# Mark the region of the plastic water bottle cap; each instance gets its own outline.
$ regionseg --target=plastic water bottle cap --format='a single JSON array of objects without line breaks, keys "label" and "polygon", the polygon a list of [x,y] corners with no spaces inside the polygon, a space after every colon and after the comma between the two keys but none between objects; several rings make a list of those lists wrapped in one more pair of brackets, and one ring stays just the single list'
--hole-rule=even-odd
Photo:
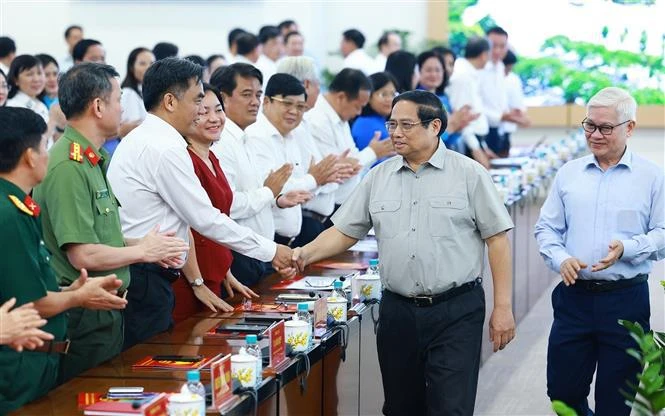
[{"label": "plastic water bottle cap", "polygon": [[309,306],[307,302],[302,302],[297,304],[297,310],[300,311],[307,311],[309,310]]},{"label": "plastic water bottle cap", "polygon": [[246,343],[252,345],[253,345],[257,343],[257,336],[254,334],[250,334],[252,335],[246,335]]},{"label": "plastic water bottle cap", "polygon": [[200,380],[200,375],[198,370],[191,370],[187,372],[187,381],[190,382],[199,382]]},{"label": "plastic water bottle cap", "polygon": [[378,266],[379,264],[379,259],[371,259],[369,262],[370,267],[373,266]]},{"label": "plastic water bottle cap", "polygon": [[334,281],[333,286],[334,289],[341,289],[343,286],[343,282],[339,281]]}]

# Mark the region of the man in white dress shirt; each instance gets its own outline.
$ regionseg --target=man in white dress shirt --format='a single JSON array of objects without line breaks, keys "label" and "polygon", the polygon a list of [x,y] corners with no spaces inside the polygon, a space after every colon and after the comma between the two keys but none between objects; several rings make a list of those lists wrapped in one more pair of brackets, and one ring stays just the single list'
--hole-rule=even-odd
[{"label": "man in white dress shirt", "polygon": [[487,30],[487,38],[491,47],[490,58],[481,72],[481,86],[480,90],[483,103],[484,113],[487,119],[489,128],[485,140],[489,148],[500,157],[507,157],[511,145],[499,131],[502,122],[522,123],[522,113],[520,109],[509,109],[507,101],[507,92],[505,78],[505,68],[503,61],[508,51],[508,34],[503,28],[495,26]]},{"label": "man in white dress shirt", "polygon": [[503,137],[510,147],[510,135],[516,131],[518,126],[523,127],[527,127],[532,123],[526,113],[526,108],[522,80],[511,70],[517,61],[517,57],[513,52],[509,50],[503,60],[505,68],[505,82],[507,98],[507,105],[510,110],[516,109],[520,111],[521,115],[519,123],[511,121],[502,121],[499,131],[499,135]]},{"label": "man in white dress shirt", "polygon": [[376,71],[381,72],[385,70],[387,59],[390,54],[394,52],[402,49],[402,40],[398,33],[394,31],[385,31],[379,39],[377,46],[378,46],[379,52],[375,59]]},{"label": "man in white dress shirt", "polygon": [[481,115],[466,126],[461,133],[467,156],[471,156],[485,167],[489,169],[489,157],[495,156],[487,146],[484,139],[489,129],[487,117],[485,113],[481,92],[481,72],[489,58],[490,45],[486,38],[472,37],[467,42],[463,58],[459,58],[455,61],[453,73],[446,90],[453,112],[460,110],[465,106],[470,107],[470,112]]},{"label": "man in white dress shirt", "polygon": [[365,43],[365,38],[363,34],[356,29],[350,29],[342,33],[342,38],[340,46],[340,50],[344,58],[344,68],[351,68],[360,70],[367,76],[372,74],[378,72],[375,61],[367,54],[363,48]]},{"label": "man in white dress shirt", "polygon": [[15,43],[12,39],[8,37],[2,36],[0,39],[0,70],[2,70],[6,76],[9,74],[9,70],[12,62],[16,55],[16,47]]},{"label": "man in white dress shirt", "polygon": [[236,63],[245,63],[255,65],[257,62],[260,55],[260,44],[257,36],[251,33],[241,33],[236,39],[237,48]]},{"label": "man in white dress shirt", "polygon": [[[273,240],[275,229],[271,206],[290,207],[302,202],[296,195],[283,194],[282,189],[292,172],[292,165],[286,163],[266,176],[248,142],[247,127],[256,122],[262,91],[262,77],[260,71],[250,64],[236,63],[216,71],[211,80],[211,84],[221,92],[227,119],[220,140],[213,145],[211,149],[217,157],[233,192],[233,201],[231,207],[230,216],[240,224],[249,228],[266,239]],[[233,250],[234,259],[231,268],[233,275],[245,285],[253,285],[272,271],[264,259],[249,256],[237,250]]]},{"label": "man in white dress shirt", "polygon": [[284,53],[284,42],[280,30],[275,26],[264,26],[259,31],[258,39],[261,46],[261,53],[255,65],[261,72],[263,77],[263,87],[265,88],[269,79],[276,72],[277,62]]},{"label": "man in white dress shirt", "polygon": [[[259,166],[274,170],[286,163],[292,164],[293,171],[282,192],[302,192],[304,197],[310,198],[320,187],[336,181],[337,157],[332,156],[314,164],[312,155],[302,150],[293,132],[301,122],[304,113],[307,109],[306,94],[303,84],[291,75],[280,73],[274,75],[268,82],[263,103],[263,112],[258,117],[257,122],[247,128],[247,133],[250,137],[249,143],[258,159]],[[289,208],[275,205],[272,209],[275,226],[275,242],[291,246],[301,230],[302,214],[301,204]]]},{"label": "man in white dress shirt", "polygon": [[[201,103],[204,95],[201,81],[204,69],[193,62],[176,58],[167,58],[153,64],[145,74],[143,86],[144,103],[149,113],[144,122],[125,137],[118,147],[108,171],[108,178],[121,205],[120,216],[124,235],[128,238],[142,237],[158,224],[162,230],[169,231],[193,245],[190,226],[206,237],[239,252],[263,261],[271,261],[277,270],[288,268],[291,250],[257,234],[250,229],[239,225],[214,207],[196,175],[183,137],[191,132],[204,109]],[[174,306],[174,298],[171,282],[179,277],[180,271],[160,268],[149,264],[137,264],[130,267],[131,281],[125,318],[125,348],[133,345],[169,328],[172,324],[171,314]],[[210,302],[219,306],[218,297],[205,286],[197,264],[189,256],[183,269],[198,299],[205,303]]]},{"label": "man in white dress shirt", "polygon": [[341,205],[356,187],[360,180],[359,172],[364,168],[370,168],[376,160],[393,154],[393,147],[390,139],[380,140],[380,133],[376,134],[367,147],[360,152],[356,146],[352,136],[348,121],[359,115],[363,107],[368,103],[372,87],[370,80],[360,71],[355,69],[346,68],[335,76],[329,87],[329,91],[324,96],[319,96],[313,109],[305,113],[305,120],[310,131],[321,154],[342,154],[348,151],[348,157],[342,160],[354,165],[354,175],[339,186],[335,194],[335,207]]},{"label": "man in white dress shirt", "polygon": [[78,25],[71,25],[65,30],[64,35],[65,41],[67,44],[68,49],[68,53],[59,63],[59,69],[61,73],[65,72],[74,65],[73,55],[73,51],[74,47],[84,36],[82,27]]}]

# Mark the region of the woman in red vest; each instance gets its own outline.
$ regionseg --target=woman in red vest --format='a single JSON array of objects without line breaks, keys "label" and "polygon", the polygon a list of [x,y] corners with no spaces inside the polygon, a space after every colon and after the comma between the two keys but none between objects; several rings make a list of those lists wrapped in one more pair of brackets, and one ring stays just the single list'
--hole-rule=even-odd
[{"label": "woman in red vest", "polygon": [[[203,105],[206,113],[200,117],[195,133],[187,137],[188,151],[192,160],[195,172],[213,205],[225,214],[229,216],[233,195],[232,191],[215,155],[209,151],[211,145],[219,139],[225,122],[225,116],[219,92],[208,84],[204,84],[204,92]],[[259,296],[238,281],[230,272],[232,257],[231,250],[208,239],[192,228],[195,247],[197,262],[205,284],[214,294],[220,294],[223,285],[228,295],[233,296],[235,291],[248,298]],[[198,312],[204,311],[207,307],[197,299],[187,280],[180,278],[174,283],[175,305],[173,316],[175,322],[181,321]],[[231,310],[230,305],[227,310]]]}]

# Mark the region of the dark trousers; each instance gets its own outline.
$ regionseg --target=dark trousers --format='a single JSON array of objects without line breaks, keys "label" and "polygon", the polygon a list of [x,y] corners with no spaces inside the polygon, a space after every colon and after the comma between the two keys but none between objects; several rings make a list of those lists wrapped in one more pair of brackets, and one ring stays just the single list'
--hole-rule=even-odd
[{"label": "dark trousers", "polygon": [[320,234],[325,231],[326,227],[323,223],[315,219],[307,217],[303,217],[301,229],[300,234],[296,238],[290,247],[301,247],[307,244],[315,239]]},{"label": "dark trousers", "polygon": [[140,343],[157,334],[169,330],[173,325],[172,314],[175,302],[171,283],[162,273],[159,266],[152,264],[139,263],[130,266],[131,281],[128,290],[127,299],[128,303],[124,312],[124,340],[123,351],[136,344]]},{"label": "dark trousers", "polygon": [[593,375],[597,370],[595,389],[596,414],[601,416],[612,415],[629,415],[631,411],[619,390],[633,393],[626,383],[629,380],[636,384],[636,375],[642,370],[638,361],[626,353],[627,348],[639,348],[626,329],[617,323],[618,318],[639,323],[645,331],[649,330],[650,307],[649,302],[648,284],[645,282],[637,285],[605,292],[591,292],[575,285],[568,287],[561,283],[553,290],[552,299],[554,318],[549,339],[547,367],[547,386],[550,399],[563,401],[580,415],[591,414],[587,402]]},{"label": "dark trousers", "polygon": [[385,398],[383,409],[384,415],[469,415],[473,415],[477,386],[485,308],[484,292],[481,286],[477,286],[470,291],[430,307],[418,307],[399,298],[385,290],[381,301],[377,334],[377,347]]},{"label": "dark trousers", "polygon": [[61,357],[59,372],[59,384],[63,383],[73,378],[79,374],[104,362],[120,354],[123,344],[123,319],[122,312],[117,310],[108,311],[104,310],[95,310],[80,308],[73,308],[68,311],[68,319],[67,336],[71,343],[67,354]]},{"label": "dark trousers", "polygon": [[233,260],[230,270],[237,280],[247,286],[255,286],[265,275],[272,273],[272,267],[268,264],[257,259],[251,258],[236,252],[232,250]]},{"label": "dark trousers", "polygon": [[488,133],[485,137],[485,141],[489,148],[496,154],[501,157],[507,157],[509,153],[510,145],[509,136],[504,134],[500,134],[498,128],[490,127]]}]

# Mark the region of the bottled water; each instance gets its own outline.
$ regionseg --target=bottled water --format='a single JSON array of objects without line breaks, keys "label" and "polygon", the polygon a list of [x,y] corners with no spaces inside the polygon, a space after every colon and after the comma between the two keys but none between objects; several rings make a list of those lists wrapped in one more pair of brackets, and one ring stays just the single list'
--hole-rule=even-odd
[{"label": "bottled water", "polygon": [[377,259],[371,259],[369,262],[369,267],[367,271],[368,276],[369,275],[379,275],[379,260]]},{"label": "bottled water", "polygon": [[194,395],[198,395],[200,399],[199,404],[199,415],[203,416],[206,412],[206,406],[205,397],[206,397],[204,385],[200,382],[200,375],[198,370],[191,370],[187,372],[187,381],[186,385],[187,389],[190,393]]},{"label": "bottled water", "polygon": [[311,345],[313,332],[313,320],[311,315],[309,312],[309,304],[306,302],[302,302],[297,304],[297,312],[296,319],[307,322],[309,327],[309,334],[310,334],[308,346]]},{"label": "bottled water", "polygon": [[247,349],[246,347],[247,354],[254,356],[256,359],[256,385],[260,384],[262,380],[262,354],[260,346],[258,344],[257,335],[252,334],[246,335],[246,339]]}]

